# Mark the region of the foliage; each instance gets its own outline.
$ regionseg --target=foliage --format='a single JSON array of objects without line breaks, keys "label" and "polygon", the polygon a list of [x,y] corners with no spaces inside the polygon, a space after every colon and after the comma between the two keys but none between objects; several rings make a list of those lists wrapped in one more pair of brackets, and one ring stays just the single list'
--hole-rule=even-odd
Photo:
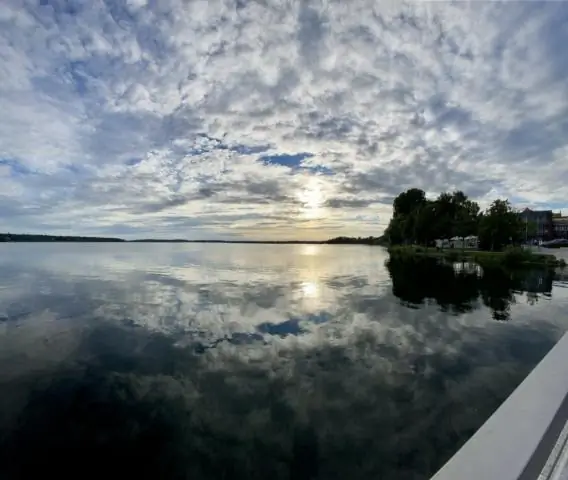
[{"label": "foliage", "polygon": [[496,199],[485,212],[481,213],[479,205],[470,199],[461,191],[443,192],[434,200],[427,200],[423,190],[412,188],[398,195],[393,201],[393,216],[385,232],[385,236],[391,245],[409,244],[432,245],[434,240],[475,235],[479,237],[481,250],[501,251],[508,245],[519,244],[528,233],[534,234],[536,227],[533,223],[523,224],[517,212],[513,210],[508,200]]},{"label": "foliage", "polygon": [[449,250],[447,253],[447,258],[450,262],[454,262],[459,260],[459,254],[457,251],[453,250]]},{"label": "foliage", "polygon": [[478,234],[481,248],[496,251],[501,251],[507,245],[519,243],[523,237],[523,224],[519,216],[512,208],[508,201],[497,199],[491,205],[487,211],[482,216],[479,223],[479,230]]},{"label": "foliage", "polygon": [[425,191],[416,188],[412,188],[398,195],[393,202],[393,206],[394,216],[407,215],[411,214],[426,203]]},{"label": "foliage", "polygon": [[473,262],[482,266],[497,267],[501,266],[506,267],[528,267],[532,266],[553,267],[565,267],[565,262],[561,259],[556,259],[555,255],[543,254],[536,254],[528,250],[517,247],[509,247],[503,252],[498,252],[452,249],[438,250],[431,247],[409,246],[394,245],[389,247],[389,253],[391,258],[396,258],[410,260],[417,258],[431,257],[443,259],[451,262],[462,261]]},{"label": "foliage", "polygon": [[450,238],[454,236],[463,237],[477,233],[479,212],[479,207],[477,203],[472,201],[461,191],[456,191],[452,193],[443,192],[434,200],[426,200],[424,191],[414,188],[402,193],[396,197],[393,203],[393,217],[384,234],[392,244],[416,243],[426,245],[431,244],[436,238]]},{"label": "foliage", "polygon": [[505,250],[503,254],[503,263],[510,266],[516,265],[525,262],[529,262],[532,260],[533,254],[528,250],[518,247],[508,246]]},{"label": "foliage", "polygon": [[478,204],[466,198],[459,206],[454,217],[454,231],[455,235],[462,238],[475,233],[478,231],[478,225],[480,208]]},{"label": "foliage", "polygon": [[341,236],[330,239],[324,243],[331,244],[354,244],[377,245],[385,245],[387,244],[385,236],[377,237],[372,236],[368,237],[349,237]]},{"label": "foliage", "polygon": [[123,242],[124,240],[119,238],[97,237],[64,236],[43,235],[21,234],[0,233],[0,242]]}]

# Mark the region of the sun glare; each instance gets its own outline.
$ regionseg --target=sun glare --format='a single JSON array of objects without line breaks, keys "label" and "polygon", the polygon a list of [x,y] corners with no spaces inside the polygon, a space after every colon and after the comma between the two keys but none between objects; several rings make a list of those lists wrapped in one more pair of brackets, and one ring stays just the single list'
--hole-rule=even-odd
[{"label": "sun glare", "polygon": [[313,256],[318,254],[320,250],[320,246],[318,245],[303,245],[301,250],[301,254],[307,256]]},{"label": "sun glare", "polygon": [[304,297],[310,298],[314,298],[318,296],[318,285],[314,282],[302,282],[301,287]]},{"label": "sun glare", "polygon": [[324,202],[324,195],[319,180],[316,178],[310,178],[306,184],[304,190],[299,193],[299,199],[302,203],[302,214],[308,218],[318,218],[321,214],[322,207]]}]

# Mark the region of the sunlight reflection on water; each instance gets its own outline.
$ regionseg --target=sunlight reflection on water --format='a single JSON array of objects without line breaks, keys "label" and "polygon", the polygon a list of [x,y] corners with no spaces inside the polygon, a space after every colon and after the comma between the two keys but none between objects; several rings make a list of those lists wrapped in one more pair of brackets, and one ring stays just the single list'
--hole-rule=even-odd
[{"label": "sunlight reflection on water", "polygon": [[[223,478],[232,467],[231,478],[362,478],[428,478],[476,429],[544,355],[567,327],[565,283],[545,272],[479,274],[476,266],[388,262],[384,249],[361,246],[287,245],[9,244],[0,249],[0,390],[6,392],[0,404],[0,474],[5,479],[11,467],[36,475],[30,454],[44,475],[61,468],[57,451],[73,449],[78,459],[96,469],[113,464],[124,467],[124,476]],[[96,438],[106,438],[100,445],[90,441]]]}]

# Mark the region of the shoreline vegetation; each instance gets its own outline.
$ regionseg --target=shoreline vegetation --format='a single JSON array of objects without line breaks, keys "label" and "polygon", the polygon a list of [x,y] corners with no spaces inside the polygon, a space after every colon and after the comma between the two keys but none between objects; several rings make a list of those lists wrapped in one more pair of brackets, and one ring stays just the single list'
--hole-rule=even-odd
[{"label": "shoreline vegetation", "polygon": [[512,247],[508,248],[503,251],[489,251],[466,249],[441,249],[439,250],[434,247],[425,247],[413,245],[388,246],[388,251],[391,257],[402,259],[422,258],[424,257],[437,258],[453,262],[471,262],[482,266],[526,267],[537,267],[562,268],[566,267],[566,263],[564,259],[558,259],[552,254],[547,254],[535,253],[529,250],[518,247]]},{"label": "shoreline vegetation", "polygon": [[384,236],[378,237],[338,237],[323,241],[258,241],[236,240],[196,240],[174,239],[145,239],[127,240],[119,238],[105,237],[66,236],[21,234],[0,234],[0,242],[44,242],[55,243],[59,242],[98,243],[194,243],[233,244],[286,244],[299,245],[303,244],[330,245],[365,245],[386,247],[390,255],[402,259],[410,259],[414,257],[432,257],[452,261],[465,261],[477,263],[481,265],[528,266],[565,267],[567,263],[562,259],[557,259],[553,254],[535,253],[520,247],[509,247],[502,251],[490,251],[452,248],[440,249],[432,247],[417,245],[395,245],[389,244]]},{"label": "shoreline vegetation", "polygon": [[[523,222],[518,211],[513,208],[508,200],[495,199],[486,210],[482,211],[477,203],[469,199],[462,191],[444,192],[434,199],[428,199],[424,191],[417,188],[411,188],[399,194],[393,201],[393,215],[385,232],[390,256],[402,259],[410,259],[422,257],[432,257],[452,261],[472,262],[484,266],[500,266],[509,268],[538,266],[547,268],[566,267],[566,262],[552,254],[537,253],[526,247],[539,233],[537,225],[531,222]],[[475,238],[475,248],[470,248],[463,243],[465,238]],[[454,248],[444,247],[444,243],[451,242],[461,238],[461,244],[450,243]]]},{"label": "shoreline vegetation", "polygon": [[119,238],[105,237],[95,237],[73,236],[50,235],[44,234],[39,235],[33,234],[20,234],[0,233],[0,242],[125,242],[125,240]]}]

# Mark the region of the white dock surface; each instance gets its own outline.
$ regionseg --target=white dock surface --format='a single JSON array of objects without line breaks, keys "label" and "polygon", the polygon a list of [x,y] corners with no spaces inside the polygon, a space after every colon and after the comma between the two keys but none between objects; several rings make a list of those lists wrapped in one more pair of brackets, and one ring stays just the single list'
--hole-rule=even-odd
[{"label": "white dock surface", "polygon": [[[563,430],[568,419],[568,334],[566,334],[511,395],[462,448],[448,462],[431,480],[568,480],[568,430]],[[550,459],[555,446],[557,455]]]}]

